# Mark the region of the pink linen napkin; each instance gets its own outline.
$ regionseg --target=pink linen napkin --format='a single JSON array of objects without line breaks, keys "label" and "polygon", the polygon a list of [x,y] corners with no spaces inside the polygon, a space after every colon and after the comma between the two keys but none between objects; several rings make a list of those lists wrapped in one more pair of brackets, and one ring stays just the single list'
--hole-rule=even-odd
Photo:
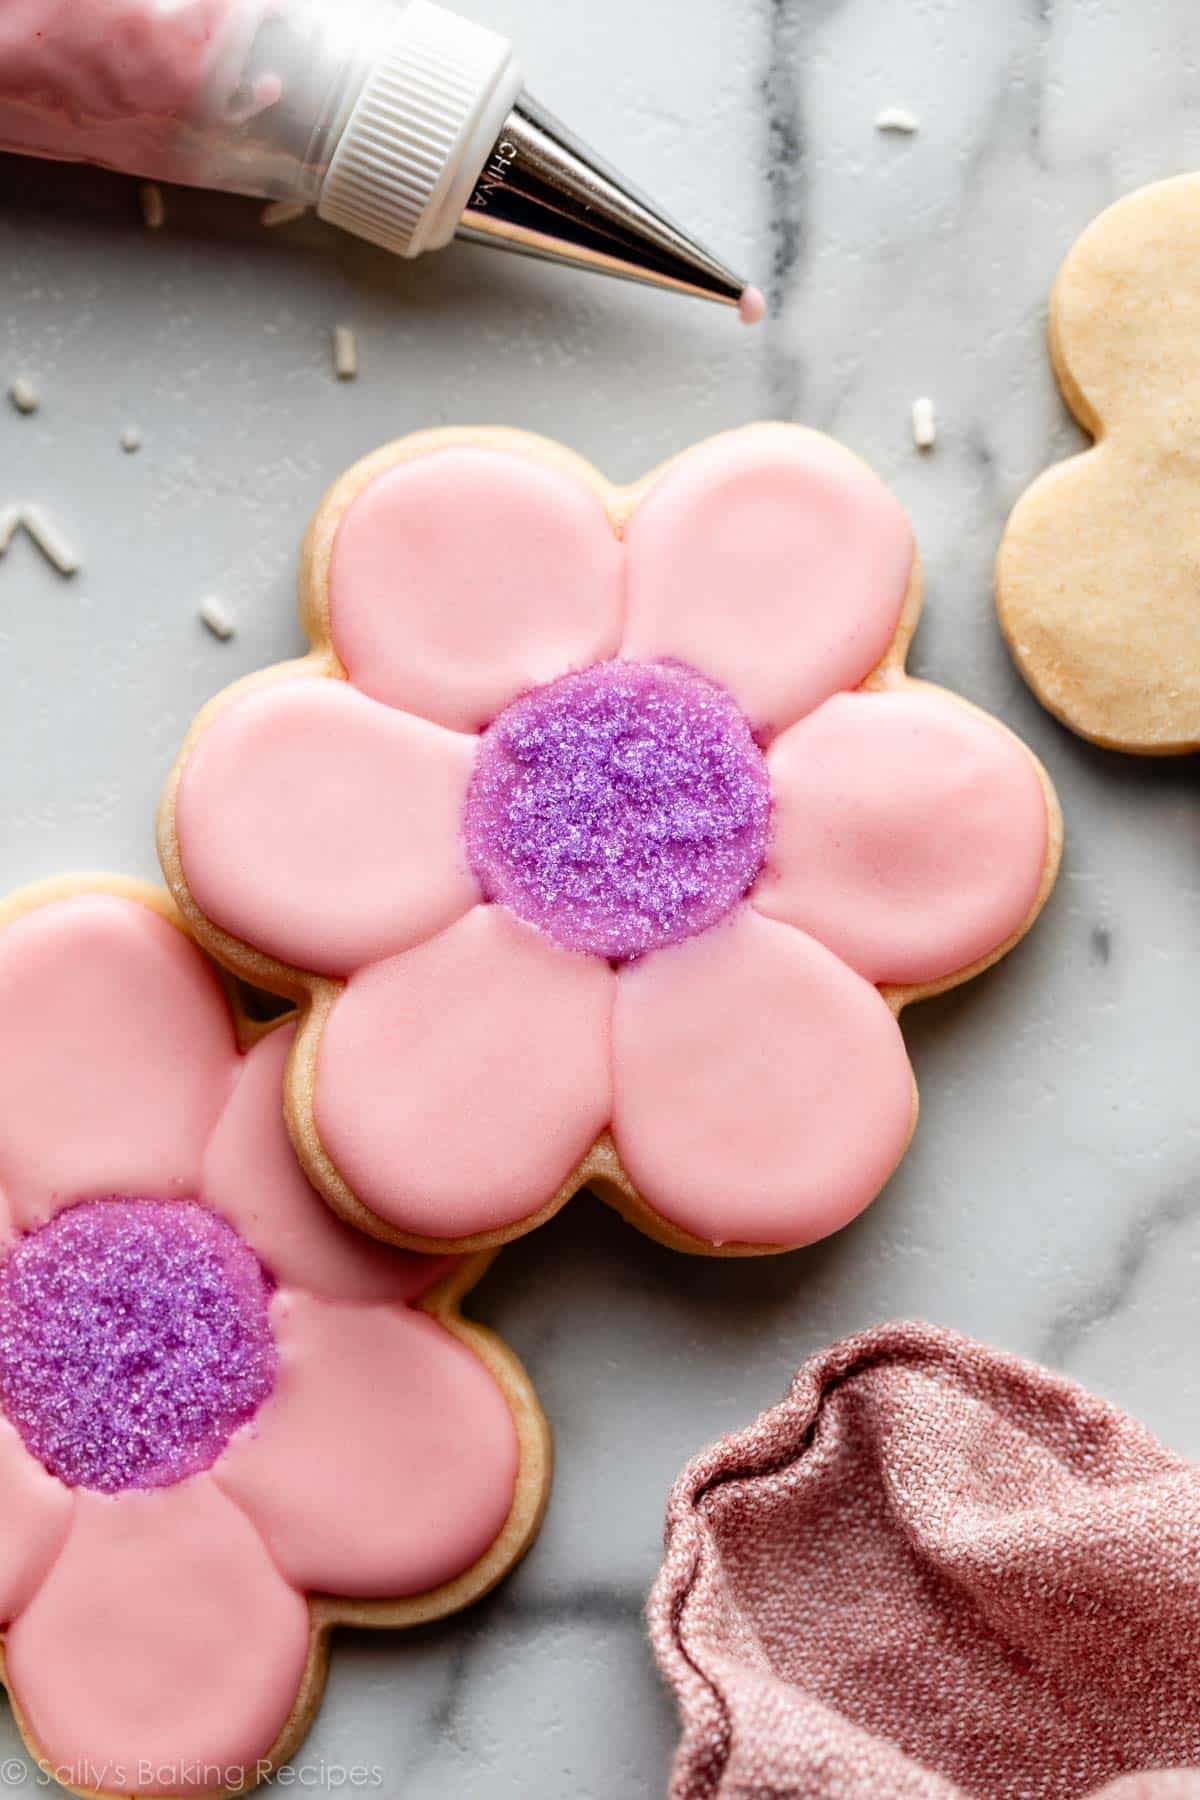
[{"label": "pink linen napkin", "polygon": [[690,1463],[675,1485],[667,1508],[666,1559],[648,1606],[654,1653],[681,1706],[683,1732],[670,1789],[677,1800],[1072,1800],[1105,1789],[1105,1800],[1200,1800],[1200,1719],[1200,1472],[1161,1446],[1143,1427],[1067,1379],[934,1326],[896,1323],[844,1340],[807,1361],[782,1402]]}]

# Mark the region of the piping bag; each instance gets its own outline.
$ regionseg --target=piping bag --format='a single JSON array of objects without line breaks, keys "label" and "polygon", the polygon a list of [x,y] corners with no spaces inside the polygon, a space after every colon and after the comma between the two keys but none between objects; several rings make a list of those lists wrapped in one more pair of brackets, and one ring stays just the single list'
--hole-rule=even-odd
[{"label": "piping bag", "polygon": [[407,258],[441,247],[457,237],[729,304],[749,323],[763,316],[762,297],[608,168],[525,92],[522,71],[508,40],[428,0],[0,0],[0,151],[96,164],[143,178],[250,195],[311,207],[324,220]]}]

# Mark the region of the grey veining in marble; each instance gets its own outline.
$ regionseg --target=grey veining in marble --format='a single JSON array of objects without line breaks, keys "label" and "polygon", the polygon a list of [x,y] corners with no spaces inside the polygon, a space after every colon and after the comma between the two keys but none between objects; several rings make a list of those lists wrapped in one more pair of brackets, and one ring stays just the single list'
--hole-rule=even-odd
[{"label": "grey veining in marble", "polygon": [[[572,0],[492,0],[489,18],[521,40],[533,90],[710,243],[769,287],[774,317],[758,334],[711,310],[461,249],[408,269],[301,227],[264,234],[251,207],[169,195],[166,231],[144,232],[131,186],[102,176],[0,167],[0,385],[26,371],[43,396],[36,416],[0,409],[0,494],[42,503],[83,552],[84,572],[65,585],[20,538],[0,567],[0,886],[90,865],[154,874],[151,810],[174,750],[197,705],[233,677],[298,648],[290,591],[301,526],[331,477],[376,442],[425,424],[502,420],[565,437],[617,477],[629,477],[693,439],[761,415],[791,416],[835,432],[873,463],[912,509],[929,589],[912,665],[1007,719],[1046,760],[1067,812],[1067,854],[1058,890],[1035,932],[1007,963],[965,989],[911,1011],[906,1029],[924,1100],[914,1148],[886,1193],[854,1227],[809,1252],[761,1263],[695,1262],[653,1247],[586,1199],[498,1261],[475,1305],[525,1356],[558,1434],[559,1470],[544,1537],[515,1579],[467,1618],[406,1637],[344,1634],[304,1766],[375,1763],[404,1800],[609,1800],[661,1792],[675,1728],[643,1644],[639,1608],[657,1562],[664,1493],[687,1455],[775,1398],[803,1354],[845,1330],[896,1315],[924,1315],[1062,1366],[1134,1410],[1178,1449],[1200,1455],[1200,1370],[1195,1295],[1200,1254],[1200,808],[1194,764],[1139,764],[1086,747],[1042,715],[1005,657],[990,605],[990,566],[1008,509],[1029,478],[1076,444],[1042,349],[1046,293],[1059,260],[1090,216],[1132,185],[1200,164],[1200,11],[1188,0]],[[356,328],[364,372],[355,384],[332,379],[328,335],[339,320]],[[909,406],[919,392],[936,400],[941,434],[931,455],[912,448]],[[215,591],[236,611],[238,636],[218,644],[196,620],[199,601]],[[896,102],[920,115],[916,137],[877,134],[875,113]],[[0,1765],[0,1784],[33,1795],[37,1778]],[[145,447],[125,456],[118,438],[133,422]],[[0,1752],[20,1750],[5,1720]]]}]

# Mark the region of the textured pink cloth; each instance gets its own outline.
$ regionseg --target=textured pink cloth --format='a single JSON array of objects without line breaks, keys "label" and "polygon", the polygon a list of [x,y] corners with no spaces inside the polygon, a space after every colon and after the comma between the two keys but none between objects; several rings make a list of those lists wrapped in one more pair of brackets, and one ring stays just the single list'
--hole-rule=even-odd
[{"label": "textured pink cloth", "polygon": [[666,1560],[648,1607],[653,1648],[681,1706],[683,1733],[671,1785],[676,1800],[785,1800],[1071,1800],[1106,1789],[1106,1800],[1200,1800],[1200,1699],[1200,1472],[1162,1447],[1143,1427],[1067,1380],[933,1326],[895,1323],[838,1343],[803,1365],[783,1402],[690,1463],[669,1498]]}]

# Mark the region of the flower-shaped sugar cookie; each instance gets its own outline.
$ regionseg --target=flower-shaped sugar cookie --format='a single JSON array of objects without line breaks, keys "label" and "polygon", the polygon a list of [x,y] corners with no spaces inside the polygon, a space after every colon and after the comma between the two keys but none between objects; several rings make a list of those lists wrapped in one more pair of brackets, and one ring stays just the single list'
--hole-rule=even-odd
[{"label": "flower-shaped sugar cookie", "polygon": [[1050,319],[1053,363],[1064,397],[1096,445],[1045,473],[1022,497],[1010,518],[997,563],[997,601],[1001,624],[1020,669],[1042,703],[1073,730],[1101,745],[1149,755],[1177,754],[1200,748],[1200,551],[1196,520],[1200,496],[1200,452],[1196,400],[1200,390],[1200,176],[1188,175],[1149,186],[1117,203],[1092,223],[1070,251],[1053,290]]},{"label": "flower-shaped sugar cookie", "polygon": [[896,1017],[906,1001],[960,981],[1000,956],[1031,923],[1053,880],[1060,842],[1056,805],[1037,763],[1007,731],[965,704],[903,674],[920,585],[910,529],[900,505],[856,458],[816,432],[762,425],[712,440],[623,491],[560,448],[513,431],[462,431],[417,435],[364,460],[336,484],[315,515],[303,556],[302,605],[313,654],[231,687],[198,718],[163,799],[159,849],[173,893],[205,943],[235,970],[301,1000],[306,1010],[287,1077],[288,1124],[307,1170],[338,1211],[371,1231],[415,1248],[477,1248],[524,1233],[590,1182],[647,1232],[682,1249],[732,1254],[797,1246],[837,1229],[874,1198],[901,1157],[913,1128],[916,1092]]},{"label": "flower-shaped sugar cookie", "polygon": [[0,907],[0,1600],[4,1677],[24,1737],[41,1768],[78,1793],[210,1794],[252,1787],[296,1745],[319,1701],[333,1624],[403,1625],[440,1617],[482,1594],[518,1560],[539,1523],[550,1465],[544,1423],[522,1368],[497,1339],[461,1319],[457,1303],[484,1263],[419,1258],[366,1239],[338,1221],[305,1181],[284,1132],[280,1085],[294,1025],[238,1030],[220,979],[156,891],[111,880],[31,888]]}]

